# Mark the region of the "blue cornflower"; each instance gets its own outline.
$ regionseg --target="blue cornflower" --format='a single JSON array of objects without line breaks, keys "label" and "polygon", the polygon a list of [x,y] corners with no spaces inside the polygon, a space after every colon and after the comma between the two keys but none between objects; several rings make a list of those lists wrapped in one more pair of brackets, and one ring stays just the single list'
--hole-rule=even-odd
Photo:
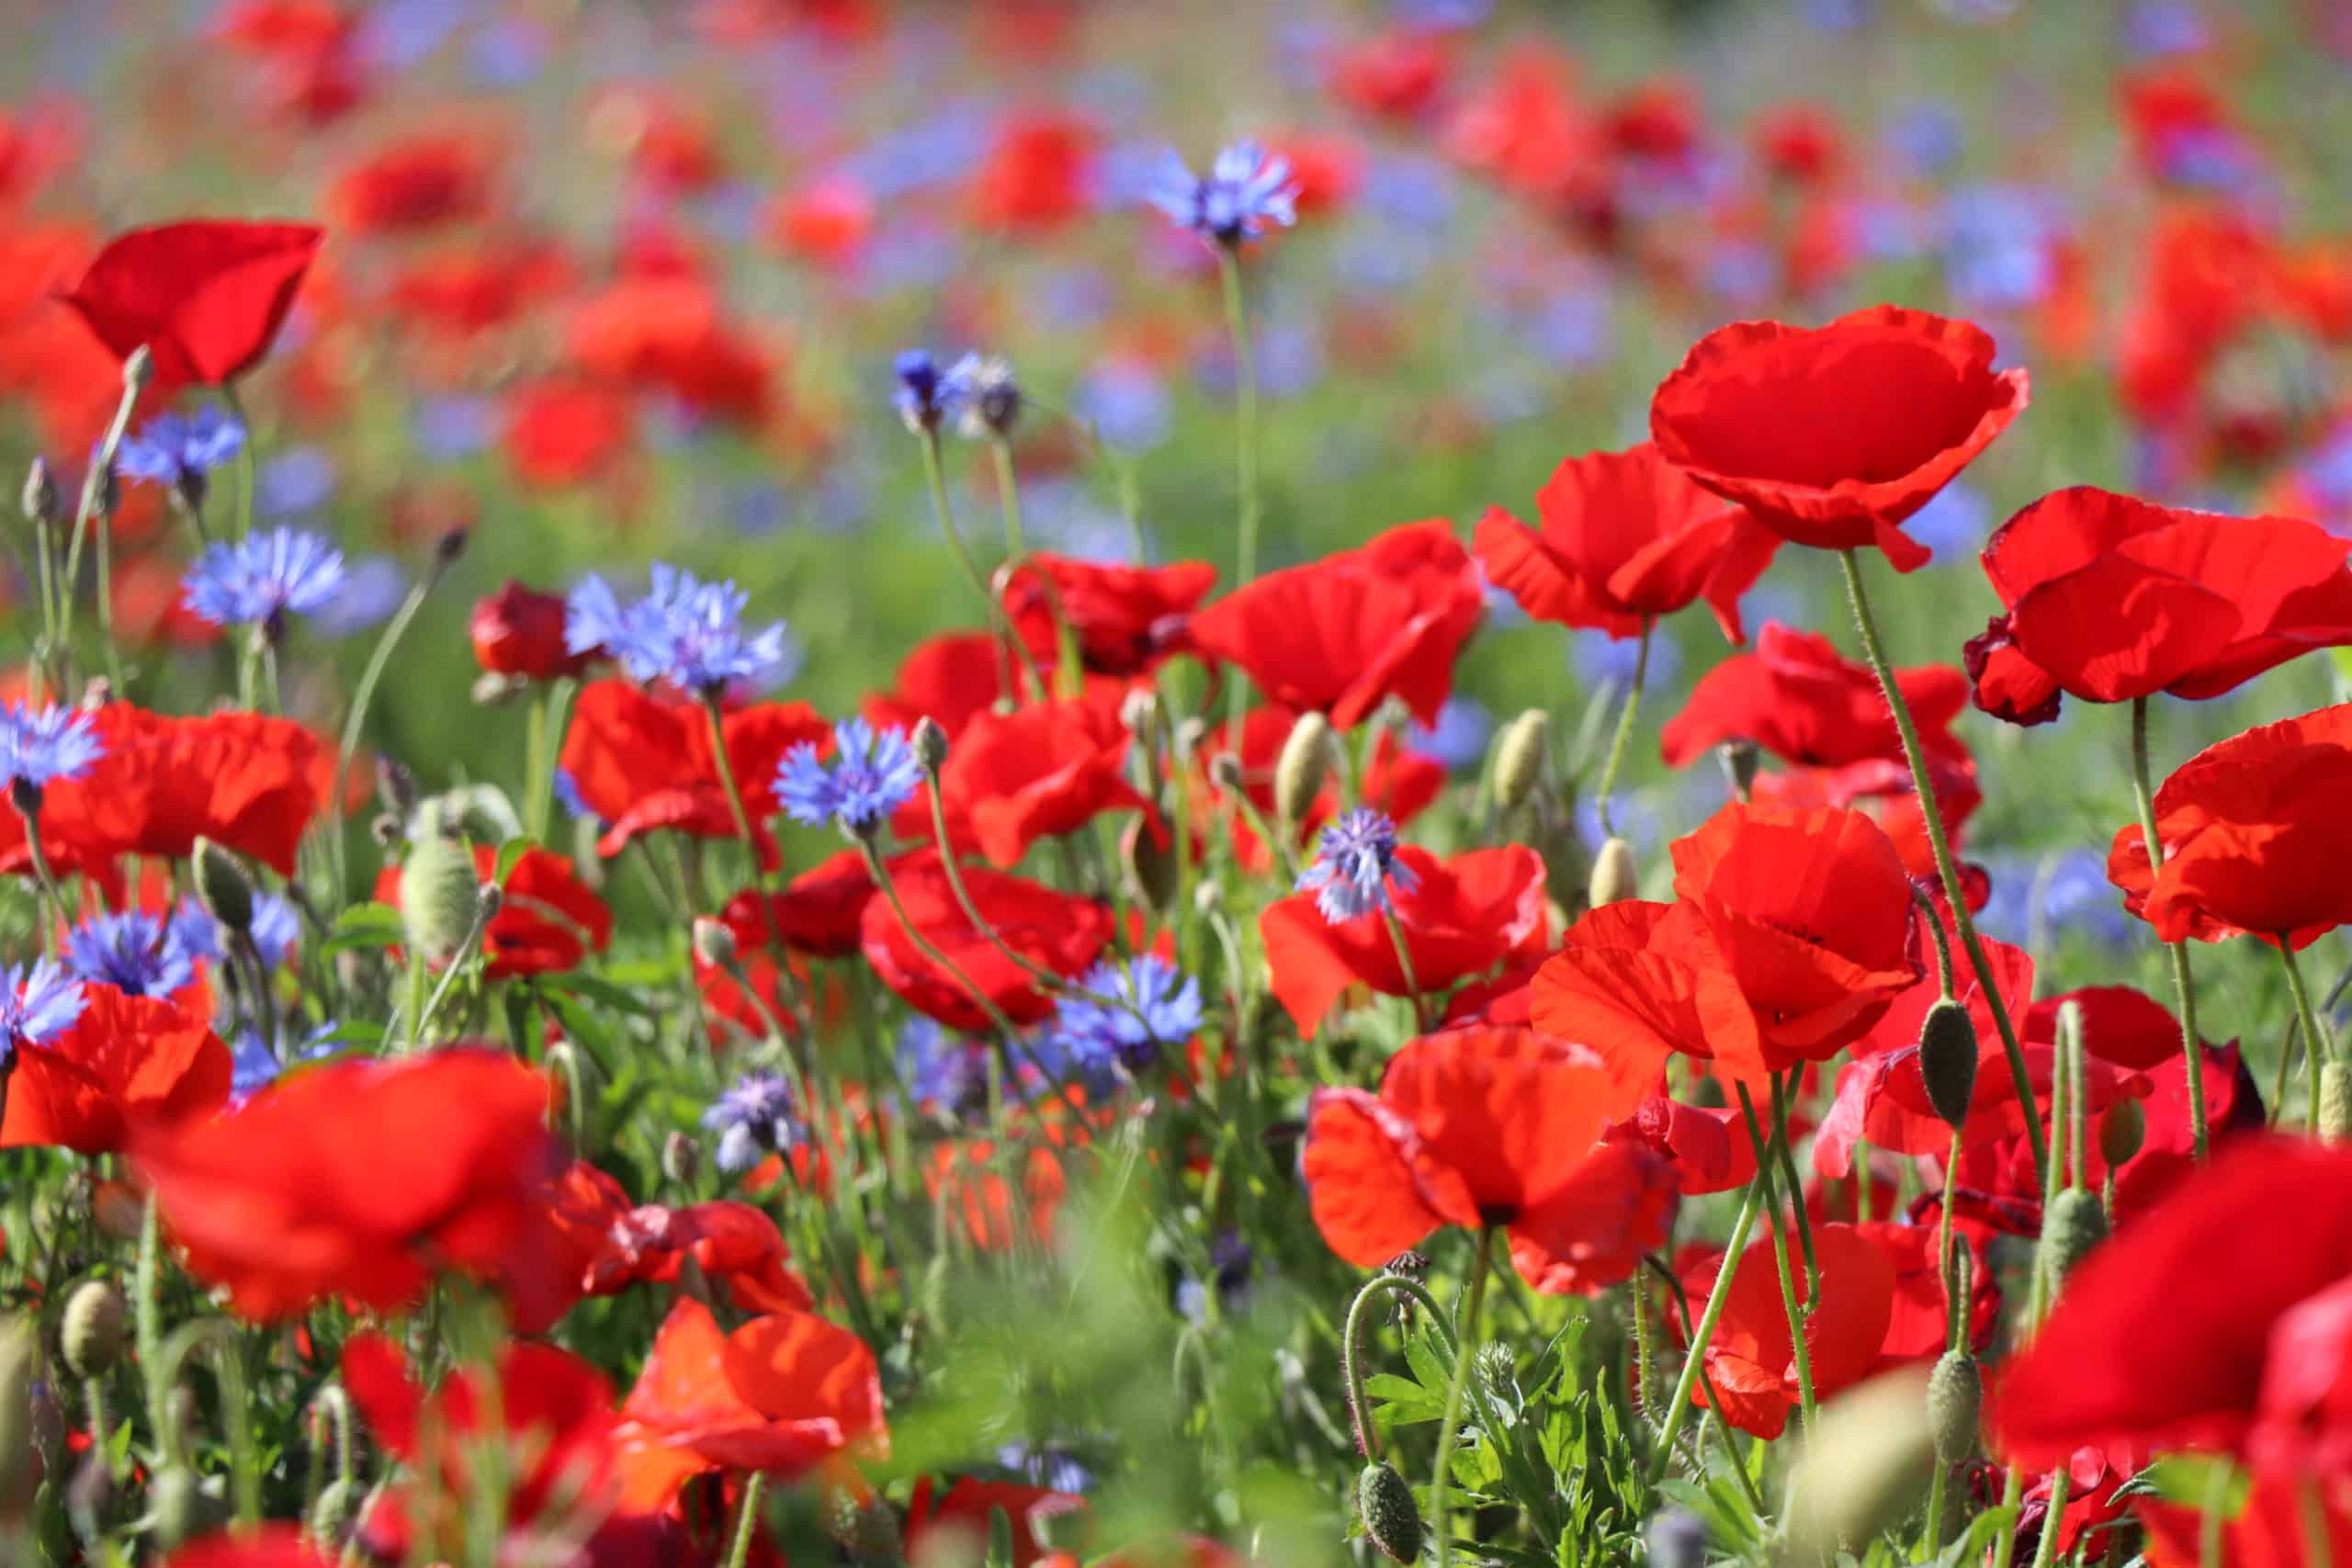
[{"label": "blue cornflower", "polygon": [[1166,441],[1171,427],[1170,397],[1163,381],[1139,361],[1113,358],[1097,367],[1080,386],[1074,400],[1077,408],[1104,443],[1125,453],[1141,452]]},{"label": "blue cornflower", "polygon": [[1287,158],[1270,154],[1253,140],[1230,144],[1219,152],[1206,178],[1196,178],[1180,155],[1171,149],[1164,153],[1160,170],[1145,198],[1176,223],[1191,229],[1205,242],[1231,248],[1263,233],[1269,223],[1287,227],[1295,222],[1295,200],[1297,191]]},{"label": "blue cornflower", "polygon": [[835,726],[836,756],[830,767],[820,761],[816,743],[802,741],[787,750],[775,778],[775,792],[786,813],[796,821],[815,827],[831,820],[854,838],[868,838],[918,790],[923,778],[920,761],[904,731],[895,726],[876,731],[865,718],[853,716]]},{"label": "blue cornflower", "polygon": [[1483,760],[1495,726],[1491,715],[1473,699],[1451,696],[1441,705],[1435,725],[1424,725],[1417,720],[1407,728],[1404,744],[1408,752],[1433,760],[1452,772],[1475,770]]},{"label": "blue cornflower", "polygon": [[187,416],[166,412],[154,416],[136,434],[125,437],[117,449],[116,472],[125,479],[177,489],[193,504],[201,505],[209,474],[232,458],[245,445],[246,433],[243,423],[217,408],[205,407]]},{"label": "blue cornflower", "polygon": [[85,1002],[82,984],[48,958],[36,960],[28,968],[12,965],[0,969],[0,1066],[11,1064],[19,1046],[42,1044],[73,1025],[81,1015]]},{"label": "blue cornflower", "polygon": [[703,1113],[702,1126],[721,1134],[716,1157],[720,1169],[731,1172],[747,1168],[763,1154],[780,1153],[797,1143],[789,1082],[780,1074],[756,1071],[745,1075]]},{"label": "blue cornflower", "polygon": [[280,1078],[288,1067],[310,1064],[334,1055],[345,1047],[339,1037],[340,1024],[331,1020],[291,1046],[282,1062],[258,1036],[249,1032],[240,1033],[231,1043],[232,1078],[228,1104],[232,1111],[240,1110],[256,1094]]},{"label": "blue cornflower", "polygon": [[1373,911],[1393,909],[1392,892],[1410,893],[1419,882],[1408,865],[1399,863],[1396,825],[1385,813],[1360,807],[1348,811],[1321,831],[1317,860],[1298,875],[1295,890],[1316,892],[1317,908],[1329,923],[1340,923]]},{"label": "blue cornflower", "polygon": [[1079,983],[1085,990],[1128,1004],[1123,1007],[1071,996],[1061,1001],[1051,1035],[1069,1066],[1092,1083],[1106,1081],[1114,1066],[1131,1074],[1149,1065],[1162,1045],[1179,1045],[1198,1031],[1204,1015],[1198,984],[1156,955],[1144,954],[1124,968],[1109,963],[1096,964]]},{"label": "blue cornflower", "polygon": [[652,567],[648,594],[625,608],[603,579],[591,575],[573,590],[567,603],[566,645],[575,655],[601,648],[640,683],[662,680],[699,694],[713,694],[736,682],[767,685],[788,677],[797,660],[783,621],[748,634],[742,621],[749,596],[730,581],[703,582],[692,573],[659,562]]},{"label": "blue cornflower", "polygon": [[273,623],[287,613],[307,614],[334,603],[345,581],[344,556],[318,534],[281,527],[255,533],[236,544],[210,544],[183,579],[183,601],[191,613],[214,625]]},{"label": "blue cornflower", "polygon": [[0,710],[0,784],[38,792],[54,780],[77,778],[106,751],[86,711],[51,705],[36,710],[19,700]]},{"label": "blue cornflower", "polygon": [[935,433],[949,418],[960,415],[973,392],[973,374],[978,360],[968,355],[944,371],[929,352],[918,349],[901,352],[893,364],[899,386],[892,400],[908,429],[918,435]]},{"label": "blue cornflower", "polygon": [[182,988],[193,980],[195,953],[189,949],[179,921],[142,910],[130,910],[117,914],[93,914],[72,930],[66,937],[66,963],[83,979],[108,984],[131,996],[164,996]]},{"label": "blue cornflower", "polygon": [[895,1051],[905,1091],[917,1108],[929,1107],[954,1118],[985,1101],[990,1050],[985,1043],[952,1033],[933,1019],[917,1015],[901,1030]]}]

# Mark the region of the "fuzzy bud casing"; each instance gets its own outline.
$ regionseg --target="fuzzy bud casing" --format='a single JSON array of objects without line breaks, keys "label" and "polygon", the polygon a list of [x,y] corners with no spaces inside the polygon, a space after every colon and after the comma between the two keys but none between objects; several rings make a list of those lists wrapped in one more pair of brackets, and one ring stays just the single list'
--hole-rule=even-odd
[{"label": "fuzzy bud casing", "polygon": [[739,962],[740,949],[739,941],[731,927],[722,920],[707,916],[695,918],[691,926],[691,944],[695,959],[704,965],[723,970],[730,969]]},{"label": "fuzzy bud casing", "polygon": [[58,519],[61,504],[58,490],[51,470],[43,458],[36,457],[29,466],[21,495],[21,505],[25,518],[37,528],[52,526]]},{"label": "fuzzy bud casing", "polygon": [[910,736],[910,745],[926,773],[936,774],[947,760],[950,750],[950,742],[943,728],[933,719],[926,715],[918,721]]},{"label": "fuzzy bud casing", "polygon": [[470,848],[461,837],[430,832],[414,840],[402,865],[400,890],[400,909],[406,941],[431,964],[441,964],[453,957],[468,940],[477,911],[481,886]]},{"label": "fuzzy bud casing", "polygon": [[254,916],[254,887],[243,865],[233,853],[208,838],[198,837],[195,841],[192,859],[194,879],[200,905],[216,922],[239,934],[250,931]]},{"label": "fuzzy bud casing", "polygon": [[1983,1377],[1973,1356],[1964,1350],[1947,1351],[1936,1363],[1928,1386],[1928,1408],[1937,1458],[1945,1466],[1958,1465],[1975,1452],[1983,1398]]},{"label": "fuzzy bud casing", "polygon": [[2041,1243],[2041,1261],[2053,1288],[2064,1281],[2079,1263],[2108,1236],[2108,1221],[2098,1196],[2086,1190],[2071,1188],[2060,1193],[2045,1213]]},{"label": "fuzzy bud casing", "polygon": [[1180,887],[1182,868],[1177,855],[1174,834],[1158,830],[1139,814],[1130,819],[1120,837],[1122,864],[1130,889],[1138,901],[1154,911],[1166,911],[1172,904]]},{"label": "fuzzy bud casing", "polygon": [[1971,1106],[1977,1067],[1978,1045],[1974,1026],[1964,1005],[1947,997],[1931,1005],[1922,1023],[1917,1065],[1932,1108],[1955,1131],[1965,1122]]},{"label": "fuzzy bud casing", "polygon": [[124,1344],[126,1313],[123,1299],[112,1285],[100,1280],[85,1280],[74,1288],[67,1298],[61,1320],[60,1343],[65,1363],[77,1376],[86,1378],[103,1374],[115,1365]]},{"label": "fuzzy bud casing", "polygon": [[1360,1474],[1357,1488],[1357,1505],[1367,1536],[1382,1553],[1398,1563],[1409,1563],[1417,1558],[1423,1543],[1424,1526],[1410,1486],[1394,1467],[1383,1461],[1368,1464]]},{"label": "fuzzy bud casing", "polygon": [[1548,713],[1532,707],[1522,712],[1505,728],[1498,743],[1495,775],[1496,804],[1505,811],[1515,809],[1530,797],[1540,781],[1551,735]]},{"label": "fuzzy bud casing", "polygon": [[[2122,1100],[2110,1106],[2101,1118],[2098,1130],[2098,1145],[2101,1156],[2109,1167],[2120,1167],[2134,1157],[2144,1144],[2147,1114],[2139,1100]],[[2323,1073],[2323,1091],[2327,1086]],[[2352,1111],[2352,1102],[2347,1102],[2347,1111]]]},{"label": "fuzzy bud casing", "polygon": [[2322,1138],[2333,1144],[2352,1140],[2352,1066],[2341,1062],[2331,1061],[2323,1065],[2320,1075],[2318,1129]]},{"label": "fuzzy bud casing", "polygon": [[1293,825],[1306,820],[1323,784],[1328,771],[1332,733],[1328,719],[1318,711],[1307,710],[1293,725],[1279,756],[1275,777],[1275,806],[1280,820]]},{"label": "fuzzy bud casing", "polygon": [[1630,845],[1623,839],[1611,836],[1603,843],[1594,861],[1589,883],[1588,907],[1596,908],[1637,897],[1639,891],[1639,874]]}]

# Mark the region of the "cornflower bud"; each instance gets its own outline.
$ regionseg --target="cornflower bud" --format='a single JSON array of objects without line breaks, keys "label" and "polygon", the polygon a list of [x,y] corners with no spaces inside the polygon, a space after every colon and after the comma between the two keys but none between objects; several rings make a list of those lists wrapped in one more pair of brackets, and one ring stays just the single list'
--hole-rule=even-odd
[{"label": "cornflower bud", "polygon": [[26,519],[37,529],[53,526],[58,520],[61,502],[56,482],[44,458],[36,457],[29,465],[21,495],[21,506]]}]

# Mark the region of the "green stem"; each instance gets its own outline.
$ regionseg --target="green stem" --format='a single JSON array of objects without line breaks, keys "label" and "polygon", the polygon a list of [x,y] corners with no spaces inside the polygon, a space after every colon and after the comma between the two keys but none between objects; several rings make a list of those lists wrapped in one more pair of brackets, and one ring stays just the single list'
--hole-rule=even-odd
[{"label": "green stem", "polygon": [[[1797,1298],[1785,1227],[1778,1222],[1778,1202],[1775,1199],[1775,1222],[1770,1230],[1772,1251],[1785,1314],[1792,1335],[1792,1357],[1797,1372],[1803,1427],[1809,1441],[1815,1428],[1816,1414],[1809,1350],[1804,1333],[1811,1300],[1802,1305]],[[1746,1085],[1738,1084],[1740,1103],[1758,1161],[1759,1180],[1765,1179],[1764,1173],[1779,1168],[1767,1141]],[[1802,1209],[1802,1191],[1792,1194],[1792,1206]],[[1736,1260],[1727,1254],[1724,1266],[1727,1271],[1736,1266]]]},{"label": "green stem", "polygon": [[[1236,458],[1238,501],[1236,576],[1230,591],[1245,588],[1256,576],[1261,505],[1259,445],[1259,400],[1256,368],[1238,256],[1233,247],[1217,246],[1225,312],[1234,356],[1236,397]],[[1240,723],[1248,706],[1249,681],[1238,669],[1227,672],[1231,682],[1228,714],[1231,744],[1238,748]]]},{"label": "green stem", "polygon": [[1002,512],[1009,558],[1017,561],[1026,556],[1017,477],[1010,440],[999,435],[990,441]]},{"label": "green stem", "polygon": [[[922,432],[918,436],[929,493],[942,535],[967,579],[983,602],[986,616],[1018,658],[1023,661],[1041,700],[1048,690],[1042,674],[997,595],[993,592],[966,545],[956,524],[951,499],[946,487],[941,441],[936,430]],[[1008,691],[1015,689],[1015,682],[1008,677],[1000,683]],[[1009,674],[1000,652],[1000,673]]]},{"label": "green stem", "polygon": [[1454,1364],[1440,1427],[1430,1495],[1432,1526],[1435,1531],[1438,1568],[1447,1568],[1453,1559],[1453,1534],[1449,1511],[1453,1452],[1459,1428],[1464,1388],[1478,1348],[1479,1318],[1488,1273],[1493,1230],[1490,1226],[1478,1232],[1455,1349]]},{"label": "green stem", "polygon": [[[2209,1156],[2209,1125],[2202,1073],[2202,1045],[2196,1021],[2195,994],[2187,939],[2167,943],[2177,1013],[2181,1026],[2195,1157],[2200,1163]],[[2152,876],[2163,865],[2164,851],[2154,809],[2148,741],[2148,697],[2134,697],[2132,705],[2132,759],[2135,798]]]},{"label": "green stem", "polygon": [[744,1568],[757,1526],[764,1483],[764,1473],[754,1472],[749,1476],[739,1509],[736,1524],[725,1568]]},{"label": "green stem", "polygon": [[1645,615],[1638,642],[1635,669],[1618,719],[1596,792],[1596,807],[1604,836],[1614,836],[1612,804],[1613,786],[1636,721],[1648,663],[1654,624],[1653,618]]},{"label": "green stem", "polygon": [[[447,560],[437,549],[431,564],[404,598],[372,650],[356,692],[340,737],[332,786],[322,820],[331,846],[331,863],[334,875],[334,905],[341,902],[345,870],[342,808],[348,769],[356,750],[373,694],[400,640],[446,570]],[[252,442],[249,429],[245,450],[250,453]]]},{"label": "green stem", "polygon": [[1915,723],[1885,652],[1870,606],[1857,553],[1851,548],[1838,552],[1850,604],[1867,659],[1877,676],[1894,719],[1922,810],[1921,814],[1955,927],[1996,1022],[2017,1090],[2023,1122],[2039,1172],[2046,1176],[2050,1156],[2021,1043],[1973,923]]},{"label": "green stem", "polygon": [[2052,1472],[2052,1488],[2034,1561],[2034,1568],[2052,1568],[2056,1562],[2057,1543],[2063,1530],[2063,1517],[2072,1479],[2069,1471],[2063,1467]]},{"label": "green stem", "polygon": [[[1790,1196],[1807,1279],[1807,1293],[1804,1310],[1808,1320],[1819,1307],[1820,1274],[1809,1216],[1804,1201],[1804,1186],[1795,1164],[1789,1134],[1789,1115],[1796,1074],[1793,1069],[1785,1081],[1781,1075],[1773,1075],[1771,1087],[1773,1122],[1772,1147],[1781,1163],[1781,1179]],[[1857,1141],[1858,1169],[1867,1170],[1868,1145]],[[1865,1224],[1871,1218],[1865,1201],[1857,1215]],[[1867,1191],[1866,1185],[1857,1183],[1860,1191]]]},{"label": "green stem", "polygon": [[2300,1026],[2304,1036],[2307,1081],[2310,1098],[2306,1120],[2307,1131],[2316,1135],[2319,1122],[2321,1069],[2328,1055],[2328,1047],[2287,933],[2280,933],[2276,942],[2293,998]]},{"label": "green stem", "polygon": [[1417,1032],[1426,1033],[1430,1028],[1430,1001],[1419,984],[1409,951],[1409,945],[1393,908],[1385,900],[1381,908],[1382,919],[1398,960],[1400,975],[1414,1011]]},{"label": "green stem", "polygon": [[[61,641],[69,653],[74,617],[74,598],[82,553],[91,523],[96,519],[104,534],[111,515],[108,493],[111,471],[139,400],[148,381],[150,359],[143,346],[124,362],[123,394],[85,478],[67,553],[59,607]],[[110,575],[101,544],[98,614],[111,650],[111,612],[107,597]]]},{"label": "green stem", "polygon": [[2011,1568],[2016,1544],[2016,1517],[2022,1496],[2022,1472],[2013,1464],[2007,1468],[2000,1507],[2008,1512],[2008,1522],[1996,1533],[1992,1568]]},{"label": "green stem", "polygon": [[1762,1167],[1748,1185],[1725,1245],[1724,1260],[1694,1330],[1690,1334],[1687,1356],[1669,1403],[1665,1424],[1650,1465],[1648,1478],[1653,1484],[1662,1475],[1679,1429],[1692,1406],[1692,1392],[1702,1367],[1705,1351],[1726,1304],[1735,1270],[1768,1189],[1768,1177]]}]

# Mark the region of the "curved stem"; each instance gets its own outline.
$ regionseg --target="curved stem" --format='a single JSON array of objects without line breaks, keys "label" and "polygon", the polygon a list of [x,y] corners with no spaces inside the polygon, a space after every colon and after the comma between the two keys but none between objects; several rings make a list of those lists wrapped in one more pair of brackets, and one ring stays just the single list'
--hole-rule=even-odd
[{"label": "curved stem", "polygon": [[2282,932],[2277,940],[2277,948],[2290,985],[2305,1044],[2306,1072],[2310,1100],[2306,1119],[2307,1130],[2316,1135],[2319,1122],[2321,1069],[2328,1055],[2326,1040],[2312,1005],[2311,998],[2287,934]]},{"label": "curved stem", "polygon": [[1937,959],[1940,997],[1946,1000],[1956,999],[1955,976],[1949,935],[1930,896],[1918,884],[1914,883],[1911,889],[1914,901],[1923,915],[1931,938]]},{"label": "curved stem", "polygon": [[[1040,698],[1048,691],[1042,674],[998,597],[992,592],[966,545],[956,524],[951,499],[946,487],[940,437],[935,430],[920,433],[918,439],[929,491],[941,533],[967,579],[983,602],[987,615],[1015,656],[1023,661]],[[1001,650],[999,663],[1001,688],[1010,691],[1016,689]]]},{"label": "curved stem", "polygon": [[[322,824],[331,847],[334,901],[341,902],[345,865],[342,827],[345,781],[375,691],[400,640],[446,570],[446,558],[436,550],[429,567],[402,601],[377,643],[363,671],[339,739],[335,766]],[[251,452],[252,438],[249,427],[244,451]]]},{"label": "curved stem", "polygon": [[1604,836],[1614,836],[1612,807],[1613,786],[1637,718],[1651,647],[1654,620],[1645,615],[1637,647],[1635,669],[1618,719],[1596,793],[1596,807]]},{"label": "curved stem", "polygon": [[[1788,1191],[1804,1258],[1808,1286],[1804,1312],[1808,1320],[1818,1308],[1820,1276],[1810,1221],[1804,1201],[1804,1186],[1793,1157],[1789,1131],[1789,1115],[1796,1074],[1792,1071],[1786,1079],[1775,1074],[1772,1080],[1773,1148],[1781,1162],[1781,1179]],[[1857,1140],[1857,1171],[1867,1172],[1868,1145]],[[1871,1218],[1866,1202],[1858,1209],[1858,1219],[1867,1224]],[[1866,1176],[1858,1181],[1858,1195],[1866,1189]]]},{"label": "curved stem", "polygon": [[[2167,943],[2178,1018],[2181,1025],[2195,1157],[2200,1163],[2209,1156],[2209,1124],[2202,1073],[2202,1045],[2196,1021],[2195,994],[2187,940]],[[2154,810],[2148,742],[2148,697],[2134,698],[2132,705],[2132,763],[2136,803],[2152,874],[2162,867],[2164,852]]]},{"label": "curved stem", "polygon": [[1692,1405],[1691,1395],[1702,1366],[1706,1349],[1727,1301],[1734,1273],[1768,1188],[1767,1174],[1760,1166],[1756,1177],[1751,1179],[1727,1240],[1723,1262],[1697,1325],[1688,1337],[1688,1353],[1670,1400],[1658,1446],[1649,1466],[1649,1480],[1654,1483],[1662,1474],[1679,1432]]},{"label": "curved stem", "polygon": [[[1218,246],[1217,250],[1225,312],[1233,350],[1236,381],[1236,458],[1238,491],[1238,509],[1236,576],[1231,587],[1234,592],[1247,586],[1256,576],[1261,500],[1259,476],[1257,376],[1238,257],[1231,246]],[[1232,682],[1229,698],[1230,743],[1238,749],[1241,721],[1248,705],[1249,681],[1237,670],[1229,672]]]},{"label": "curved stem", "polygon": [[990,442],[999,488],[1009,558],[1018,560],[1026,555],[1017,479],[1010,440],[999,435]]},{"label": "curved stem", "polygon": [[1419,1303],[1442,1335],[1451,1339],[1442,1309],[1423,1286],[1401,1274],[1385,1273],[1367,1282],[1352,1299],[1342,1333],[1342,1359],[1348,1404],[1357,1445],[1366,1460],[1378,1459],[1379,1450],[1373,1428],[1364,1413],[1365,1400],[1362,1367],[1363,1334],[1368,1326],[1364,1317],[1372,1303],[1390,1293],[1404,1294]]},{"label": "curved stem", "polygon": [[1479,1318],[1489,1269],[1493,1227],[1478,1231],[1455,1349],[1454,1364],[1440,1428],[1430,1496],[1432,1527],[1436,1533],[1438,1568],[1449,1568],[1453,1544],[1452,1523],[1449,1515],[1453,1451],[1458,1432],[1465,1384],[1478,1348]]},{"label": "curved stem", "polygon": [[1922,810],[1921,815],[1956,929],[1995,1021],[2018,1092],[2020,1112],[2038,1170],[2046,1177],[2050,1156],[2020,1040],[1970,913],[1915,722],[1886,655],[1870,606],[1856,551],[1849,549],[1838,552],[1850,604],[1866,657],[1876,674],[1894,717]]}]

